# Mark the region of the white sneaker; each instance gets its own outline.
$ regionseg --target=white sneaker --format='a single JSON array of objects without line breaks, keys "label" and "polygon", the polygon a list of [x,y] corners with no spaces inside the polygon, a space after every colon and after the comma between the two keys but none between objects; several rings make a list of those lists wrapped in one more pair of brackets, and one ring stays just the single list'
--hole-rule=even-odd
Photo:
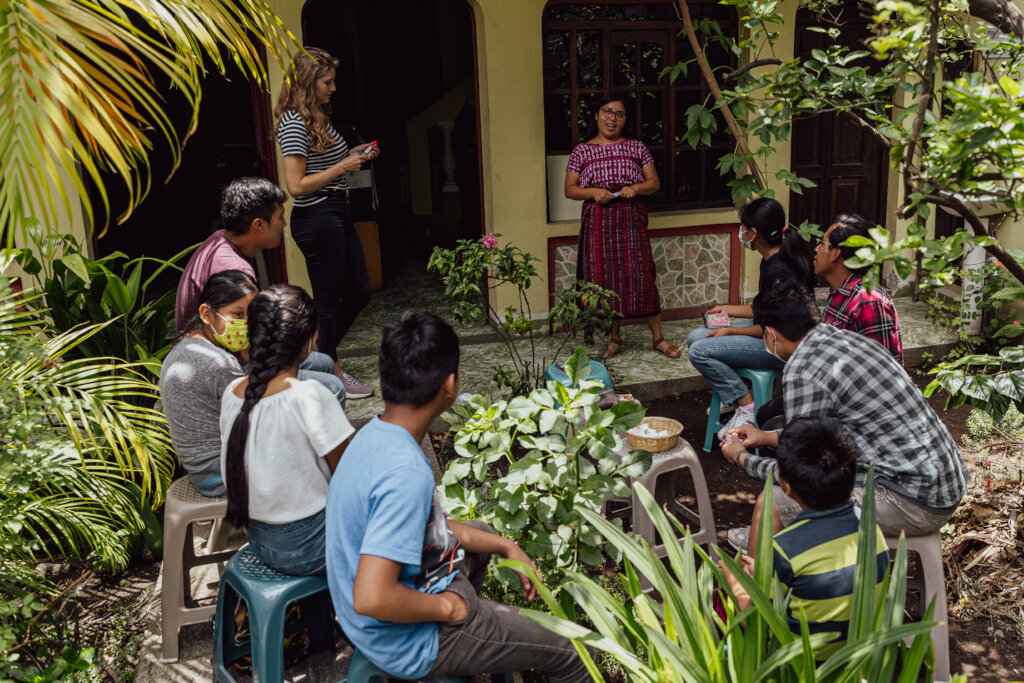
[{"label": "white sneaker", "polygon": [[756,425],[756,418],[754,414],[739,406],[734,412],[728,423],[718,431],[718,435],[719,441],[723,440],[727,431],[739,428],[746,425]]},{"label": "white sneaker", "polygon": [[[720,418],[732,412],[736,409],[738,404],[732,403],[734,404],[724,404],[720,406],[720,410],[719,412]],[[708,407],[705,412],[709,417],[710,413],[710,407]]]}]

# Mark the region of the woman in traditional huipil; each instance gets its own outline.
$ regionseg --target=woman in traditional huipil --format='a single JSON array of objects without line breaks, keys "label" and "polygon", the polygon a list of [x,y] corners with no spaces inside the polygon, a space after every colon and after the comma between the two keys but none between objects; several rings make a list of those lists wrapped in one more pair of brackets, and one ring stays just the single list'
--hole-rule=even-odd
[{"label": "woman in traditional huipil", "polygon": [[[648,213],[639,197],[657,192],[660,184],[651,154],[641,141],[622,136],[627,114],[623,101],[607,96],[600,103],[595,118],[597,133],[593,138],[576,146],[569,159],[564,188],[566,197],[583,201],[577,268],[577,279],[594,283],[619,295],[614,307],[625,318],[645,318],[652,332],[653,348],[671,358],[679,358],[680,350],[662,336],[659,296],[655,280],[656,272],[647,227]],[[605,358],[614,355],[623,344],[619,326],[616,321],[604,351]]]}]

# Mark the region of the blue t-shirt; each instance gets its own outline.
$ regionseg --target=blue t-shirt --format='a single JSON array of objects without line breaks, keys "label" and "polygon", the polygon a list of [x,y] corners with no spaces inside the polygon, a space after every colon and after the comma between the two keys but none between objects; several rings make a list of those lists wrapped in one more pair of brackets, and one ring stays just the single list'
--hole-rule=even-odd
[{"label": "blue t-shirt", "polygon": [[428,593],[441,593],[450,584],[464,557],[464,551],[449,527],[438,500],[432,471],[419,445],[406,429],[374,418],[358,432],[345,452],[330,482],[326,508],[327,574],[336,614],[347,637],[370,661],[393,676],[416,680],[428,674],[437,660],[438,627],[436,622],[399,623],[385,622],[355,613],[353,606],[353,586],[361,554],[385,558],[402,564],[399,579],[403,584]]}]

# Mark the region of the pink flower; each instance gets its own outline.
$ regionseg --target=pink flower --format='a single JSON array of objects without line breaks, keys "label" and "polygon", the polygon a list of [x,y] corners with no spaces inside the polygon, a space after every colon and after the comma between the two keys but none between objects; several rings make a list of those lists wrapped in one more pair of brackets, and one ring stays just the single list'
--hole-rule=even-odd
[{"label": "pink flower", "polygon": [[1016,325],[1020,325],[1020,322],[1015,320],[1014,322],[1013,320],[1013,324]]},{"label": "pink flower", "polygon": [[491,250],[497,247],[498,243],[498,239],[496,235],[492,234],[487,234],[482,237],[482,243],[485,249]]},{"label": "pink flower", "polygon": [[1002,266],[1003,264],[998,260],[997,260],[993,263],[997,266]]}]

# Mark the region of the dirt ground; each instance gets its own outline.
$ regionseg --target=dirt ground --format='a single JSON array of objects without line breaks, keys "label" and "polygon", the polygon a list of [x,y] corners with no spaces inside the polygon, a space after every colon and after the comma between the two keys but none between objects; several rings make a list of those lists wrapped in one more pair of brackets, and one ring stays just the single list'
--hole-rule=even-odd
[{"label": "dirt ground", "polygon": [[[150,559],[141,559],[126,571],[114,576],[91,575],[81,581],[59,606],[62,618],[54,637],[67,644],[99,646],[99,662],[106,681],[130,681],[144,624],[137,607],[153,587],[160,565]],[[683,436],[700,454],[714,509],[719,542],[725,546],[725,534],[730,527],[749,524],[755,499],[761,488],[760,484],[725,462],[716,446],[709,455],[701,453],[710,391],[683,394],[648,403],[648,415],[670,417],[684,424]],[[1018,634],[996,620],[986,617],[983,608],[972,610],[983,615],[968,621],[951,614],[949,627],[952,671],[966,673],[972,681],[988,683],[1024,680],[1024,643]],[[931,402],[959,444],[970,412],[968,406],[943,412],[943,397],[934,397]],[[984,483],[992,472],[983,470],[978,458],[966,457],[977,484],[971,487],[984,500]],[[82,574],[82,567],[66,567],[60,574],[69,580]],[[947,562],[947,585],[951,591],[955,579]],[[693,494],[683,482],[676,493],[684,497]],[[1024,605],[1007,605],[1011,612],[1024,609]],[[446,440],[435,435],[435,446]],[[923,388],[928,378],[919,378],[918,382]],[[1024,562],[1024,558],[1017,557],[1018,567]],[[445,460],[443,445],[439,457]],[[1017,463],[1024,460],[1014,454]]]},{"label": "dirt ground", "polygon": [[[716,445],[708,455],[701,452],[707,417],[705,411],[710,403],[711,391],[684,394],[646,404],[648,415],[668,417],[680,421],[684,426],[683,436],[700,454],[715,513],[717,531],[720,543],[724,546],[727,529],[739,525],[749,525],[756,497],[763,486],[725,461]],[[1017,681],[1024,679],[1024,641],[1015,633],[983,619],[963,621],[951,616],[949,626],[951,670],[967,674],[970,680],[985,683],[992,682]],[[931,404],[959,444],[971,409],[967,406],[944,412],[944,395],[930,398]],[[966,458],[975,479],[985,477],[972,459]],[[931,378],[918,376],[917,383],[923,388]],[[947,566],[947,585],[952,580]],[[686,488],[681,488],[678,492],[686,496]]]}]

